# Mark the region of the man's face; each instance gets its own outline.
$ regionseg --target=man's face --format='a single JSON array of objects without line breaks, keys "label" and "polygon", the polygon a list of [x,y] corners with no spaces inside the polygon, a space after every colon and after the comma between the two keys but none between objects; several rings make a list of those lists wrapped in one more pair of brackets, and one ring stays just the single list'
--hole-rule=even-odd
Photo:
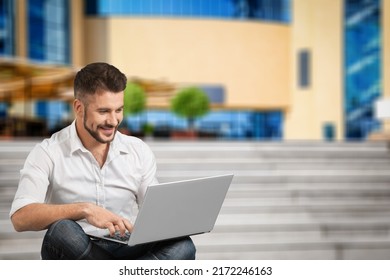
[{"label": "man's face", "polygon": [[123,109],[124,103],[123,99],[124,95],[123,92],[119,93],[101,92],[88,97],[85,106],[84,104],[83,126],[90,136],[100,143],[108,143],[113,140],[119,125],[123,119]]}]

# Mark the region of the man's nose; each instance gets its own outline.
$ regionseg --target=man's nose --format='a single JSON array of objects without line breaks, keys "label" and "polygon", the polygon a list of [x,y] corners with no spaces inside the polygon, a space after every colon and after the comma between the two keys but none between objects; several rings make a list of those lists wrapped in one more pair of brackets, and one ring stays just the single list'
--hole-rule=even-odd
[{"label": "man's nose", "polygon": [[115,112],[108,114],[107,120],[107,124],[115,126],[118,122]]}]

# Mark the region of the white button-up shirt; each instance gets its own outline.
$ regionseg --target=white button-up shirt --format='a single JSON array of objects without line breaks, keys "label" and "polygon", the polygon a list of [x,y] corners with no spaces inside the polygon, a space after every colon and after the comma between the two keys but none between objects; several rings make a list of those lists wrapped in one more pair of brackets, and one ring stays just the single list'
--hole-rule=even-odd
[{"label": "white button-up shirt", "polygon": [[[20,179],[18,189],[11,207],[10,216],[19,209],[32,203],[67,204],[67,203],[88,202],[96,204],[130,220],[135,216],[134,210],[141,205],[146,191],[147,186],[158,183],[156,176],[156,165],[155,158],[150,148],[140,139],[124,135],[117,131],[114,139],[110,144],[108,155],[102,169],[95,158],[83,145],[77,134],[74,120],[74,123],[35,146],[28,156],[24,166],[20,173]],[[85,220],[78,221],[84,229],[90,227]]]}]

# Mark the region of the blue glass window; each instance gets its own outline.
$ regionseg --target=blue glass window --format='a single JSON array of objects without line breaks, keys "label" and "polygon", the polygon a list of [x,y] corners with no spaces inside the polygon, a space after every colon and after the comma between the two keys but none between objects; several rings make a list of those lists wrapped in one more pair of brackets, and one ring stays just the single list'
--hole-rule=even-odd
[{"label": "blue glass window", "polygon": [[199,86],[207,95],[209,99],[212,104],[223,104],[225,101],[225,90],[223,86],[213,85],[203,85]]},{"label": "blue glass window", "polygon": [[111,16],[116,15],[168,17],[206,17],[219,18],[242,19],[252,19],[285,22],[290,22],[290,0],[86,0],[85,5],[85,11],[87,15]]},{"label": "blue glass window", "polygon": [[10,56],[14,54],[14,0],[0,0],[0,55],[5,55]]},{"label": "blue glass window", "polygon": [[70,64],[70,47],[69,24],[69,2],[65,0],[28,0],[28,27],[29,41],[28,54],[30,59],[61,64]]},{"label": "blue glass window", "polygon": [[[283,116],[280,111],[275,111],[265,112],[248,110],[246,111],[212,111],[207,115],[196,120],[195,126],[200,134],[213,135],[218,138],[231,139],[246,139],[269,140],[281,140],[283,136],[282,132]],[[171,130],[184,130],[188,127],[185,118],[180,118],[168,111],[164,111],[150,110],[139,115],[129,116],[125,118],[127,125],[131,132],[137,132],[141,131],[141,126],[145,123],[149,123],[153,125],[158,136],[162,135],[167,138]]]},{"label": "blue glass window", "polygon": [[0,120],[6,118],[7,116],[8,104],[3,102],[0,102]]},{"label": "blue glass window", "polygon": [[380,0],[345,0],[345,39],[345,91],[344,95],[345,111],[345,139],[364,139],[368,136],[370,132],[378,128],[379,124],[374,117],[374,102],[381,94],[381,76],[380,72],[381,64],[381,53]]},{"label": "blue glass window", "polygon": [[61,101],[37,101],[35,104],[36,117],[46,120],[46,124],[49,131],[54,131],[58,127],[63,126],[64,122],[68,121],[70,114],[71,110],[69,104]]}]

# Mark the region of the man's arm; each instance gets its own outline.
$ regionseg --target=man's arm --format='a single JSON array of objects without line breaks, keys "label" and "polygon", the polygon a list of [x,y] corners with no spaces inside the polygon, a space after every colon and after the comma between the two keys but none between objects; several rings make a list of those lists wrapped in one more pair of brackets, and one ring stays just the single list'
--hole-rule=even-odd
[{"label": "man's arm", "polygon": [[125,230],[132,231],[132,225],[128,220],[92,203],[80,203],[57,205],[38,203],[32,203],[18,210],[12,215],[11,220],[16,231],[37,231],[46,229],[53,223],[59,220],[64,219],[76,220],[85,219],[91,224],[100,228],[107,228],[112,235],[117,231],[118,231],[124,234]]}]

